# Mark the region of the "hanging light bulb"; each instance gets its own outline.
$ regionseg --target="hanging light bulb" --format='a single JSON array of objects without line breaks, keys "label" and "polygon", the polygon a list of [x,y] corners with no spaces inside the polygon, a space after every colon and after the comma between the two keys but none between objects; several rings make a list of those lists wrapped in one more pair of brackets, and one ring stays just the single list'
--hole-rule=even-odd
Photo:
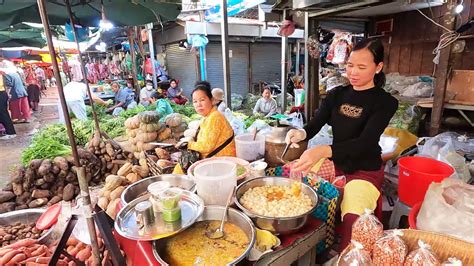
[{"label": "hanging light bulb", "polygon": [[463,0],[461,0],[459,4],[455,7],[454,11],[456,14],[460,14],[462,12],[464,8],[463,4]]},{"label": "hanging light bulb", "polygon": [[115,27],[114,26],[106,17],[105,14],[103,3],[101,3],[101,14],[102,18],[99,23],[99,27],[104,30],[106,31],[110,30]]}]

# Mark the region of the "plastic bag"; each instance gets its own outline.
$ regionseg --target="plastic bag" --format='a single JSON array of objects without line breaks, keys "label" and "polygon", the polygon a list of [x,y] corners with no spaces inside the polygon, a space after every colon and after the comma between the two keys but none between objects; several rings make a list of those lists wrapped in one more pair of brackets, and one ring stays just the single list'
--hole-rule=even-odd
[{"label": "plastic bag", "polygon": [[445,132],[434,137],[428,140],[422,147],[419,154],[425,156],[427,156],[446,163],[452,166],[455,170],[458,178],[466,182],[470,179],[470,175],[468,166],[467,166],[465,158],[457,153],[457,150],[461,150],[465,148],[464,142],[459,141],[460,135],[456,133],[452,132]]},{"label": "plastic bag", "polygon": [[327,124],[325,124],[321,129],[313,138],[309,140],[308,147],[308,149],[316,146],[323,145],[331,145],[333,141],[332,127]]},{"label": "plastic bag", "polygon": [[299,112],[297,112],[295,116],[292,119],[291,124],[294,128],[301,129],[304,127],[303,117],[301,113]]},{"label": "plastic bag", "polygon": [[258,119],[252,123],[250,127],[247,128],[247,132],[254,133],[256,129],[257,130],[259,135],[263,135],[265,136],[271,133],[272,131],[272,127],[267,124],[264,120]]},{"label": "plastic bag", "polygon": [[432,266],[436,265],[436,266],[440,265],[440,263],[438,259],[434,253],[432,252],[431,247],[427,244],[425,244],[422,240],[418,240],[418,243],[419,249],[413,250],[407,257],[405,261],[405,265],[414,266]]},{"label": "plastic bag", "polygon": [[471,225],[474,220],[474,186],[466,184],[459,180],[451,178],[443,180],[440,184],[436,183],[431,183],[425,195],[424,200],[417,217],[417,227],[421,230],[437,232],[453,236],[474,243],[474,227]]},{"label": "plastic bag", "polygon": [[360,216],[354,223],[352,226],[352,232],[351,239],[361,243],[368,252],[371,252],[376,242],[379,238],[383,236],[383,226],[377,218],[372,214],[372,210],[368,209],[365,209],[365,213]]},{"label": "plastic bag", "polygon": [[390,232],[390,233],[376,241],[373,250],[372,256],[374,265],[403,265],[405,259],[408,252],[408,248],[404,242],[399,236],[403,236],[403,232],[400,230],[394,230]]},{"label": "plastic bag", "polygon": [[363,249],[363,245],[360,243],[356,241],[351,241],[352,245],[351,244],[352,247],[344,256],[341,261],[340,260],[339,266],[368,266],[372,265],[372,261],[370,255],[370,253]]},{"label": "plastic bag", "polygon": [[463,265],[461,260],[458,259],[454,257],[451,257],[446,261],[441,264],[443,266],[461,266]]},{"label": "plastic bag", "polygon": [[241,95],[232,93],[231,96],[231,105],[234,110],[237,110],[241,108],[242,106],[243,101],[243,97]]},{"label": "plastic bag", "polygon": [[433,92],[433,85],[432,83],[424,82],[419,82],[417,83],[409,86],[405,88],[405,89],[401,94],[402,96],[407,97],[428,98],[432,96]]},{"label": "plastic bag", "polygon": [[401,129],[406,130],[415,135],[418,135],[418,131],[420,122],[422,115],[420,108],[415,105],[408,103],[401,102],[395,114],[390,121],[389,127],[392,127]]},{"label": "plastic bag", "polygon": [[388,136],[384,134],[382,134],[379,141],[379,146],[380,146],[382,150],[382,154],[386,154],[394,152],[396,150],[398,141],[399,139],[394,137]]},{"label": "plastic bag", "polygon": [[245,124],[243,120],[234,116],[232,112],[228,107],[225,111],[225,114],[224,114],[227,120],[233,129],[234,130],[234,134],[237,135],[244,134],[245,132]]}]

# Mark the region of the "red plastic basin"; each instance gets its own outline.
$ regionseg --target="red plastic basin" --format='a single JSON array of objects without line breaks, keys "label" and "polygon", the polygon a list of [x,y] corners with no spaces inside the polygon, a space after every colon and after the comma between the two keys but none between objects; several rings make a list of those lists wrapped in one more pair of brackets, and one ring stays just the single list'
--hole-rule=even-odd
[{"label": "red plastic basin", "polygon": [[419,202],[415,204],[410,211],[408,217],[409,228],[412,229],[417,229],[416,223],[418,214],[421,208],[422,204],[422,202]]},{"label": "red plastic basin", "polygon": [[448,164],[430,158],[422,157],[404,157],[398,160],[399,168],[399,178],[398,193],[400,201],[408,206],[412,207],[417,203],[423,201],[427,190],[429,186],[432,182],[440,182],[454,173],[454,169]]}]

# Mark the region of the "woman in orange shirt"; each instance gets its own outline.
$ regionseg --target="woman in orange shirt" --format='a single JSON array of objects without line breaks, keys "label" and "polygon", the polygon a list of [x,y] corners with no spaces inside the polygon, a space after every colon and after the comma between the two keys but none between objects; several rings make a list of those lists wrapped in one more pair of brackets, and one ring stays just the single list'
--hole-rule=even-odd
[{"label": "woman in orange shirt", "polygon": [[[210,84],[206,81],[202,81],[196,83],[192,96],[193,105],[197,113],[203,117],[199,128],[195,138],[183,138],[176,146],[181,148],[187,145],[187,149],[198,152],[201,159],[215,156],[219,157],[222,156],[236,156],[236,152],[233,129],[226,119],[223,114],[219,112],[213,104],[213,101]],[[175,168],[173,173],[179,174],[184,172],[180,164],[178,164]]]}]

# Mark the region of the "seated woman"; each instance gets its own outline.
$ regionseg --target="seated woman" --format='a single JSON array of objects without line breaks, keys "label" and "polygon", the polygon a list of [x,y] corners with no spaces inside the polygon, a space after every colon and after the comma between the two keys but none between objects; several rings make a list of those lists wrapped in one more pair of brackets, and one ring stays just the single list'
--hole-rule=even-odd
[{"label": "seated woman", "polygon": [[156,104],[156,111],[159,113],[160,117],[160,122],[164,122],[166,117],[174,112],[168,100],[166,100],[164,95],[160,93],[156,92],[155,91],[151,97],[151,102],[157,103]]},{"label": "seated woman", "polygon": [[275,114],[277,113],[277,102],[272,98],[272,94],[270,89],[266,87],[263,91],[262,96],[257,102],[254,108],[253,112],[254,116],[256,114],[261,114],[265,116],[266,117],[270,117]]},{"label": "seated woman", "polygon": [[171,79],[170,82],[170,86],[167,91],[167,95],[169,100],[173,101],[177,104],[182,105],[187,104],[185,103],[189,100],[183,95],[183,90],[184,89],[176,87],[179,85],[175,79]]},{"label": "seated woman", "polygon": [[[217,157],[224,156],[236,156],[236,152],[233,129],[224,116],[224,115],[219,112],[213,104],[212,99],[211,87],[209,83],[205,81],[201,81],[196,83],[194,91],[192,93],[193,105],[197,113],[203,117],[200,127],[195,138],[183,138],[176,146],[181,148],[187,145],[187,149],[198,152],[201,159],[217,156]],[[183,169],[179,163],[172,172],[176,174],[183,173],[188,169]]]},{"label": "seated woman", "polygon": [[140,104],[144,106],[147,106],[151,104],[152,103],[151,99],[154,92],[156,92],[153,87],[153,81],[148,79],[146,81],[146,86],[141,89],[140,94]]},{"label": "seated woman", "polygon": [[214,106],[216,106],[216,107],[219,112],[224,113],[226,108],[226,104],[224,101],[224,91],[220,88],[214,88],[213,90],[212,88],[213,102]]},{"label": "seated woman", "polygon": [[112,90],[115,94],[114,105],[106,110],[107,113],[112,113],[113,116],[117,116],[123,111],[127,109],[132,109],[136,107],[137,103],[134,101],[133,96],[129,91],[128,89],[124,87],[120,87],[119,83],[114,82],[111,86]]}]

